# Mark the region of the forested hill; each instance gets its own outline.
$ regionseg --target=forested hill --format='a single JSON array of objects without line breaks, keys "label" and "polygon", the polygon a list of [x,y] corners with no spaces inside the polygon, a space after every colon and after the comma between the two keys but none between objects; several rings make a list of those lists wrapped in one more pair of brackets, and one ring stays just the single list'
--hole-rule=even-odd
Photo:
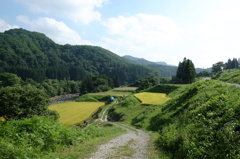
[{"label": "forested hill", "polygon": [[23,79],[32,78],[37,81],[41,81],[47,78],[54,79],[61,79],[82,80],[89,75],[104,74],[114,78],[118,78],[122,84],[134,82],[136,79],[140,79],[150,75],[159,75],[157,71],[146,66],[133,64],[121,57],[107,50],[97,46],[75,45],[59,45],[54,42],[43,34],[35,32],[31,32],[23,29],[13,29],[0,34],[0,72],[8,72],[15,73]]},{"label": "forested hill", "polygon": [[[177,70],[178,66],[168,65],[164,62],[154,62],[148,61],[143,58],[139,58],[130,56],[129,55],[125,55],[125,56],[122,57],[124,58],[131,62],[135,64],[139,64],[147,66],[158,71],[162,77],[171,77],[176,75]],[[211,68],[206,69],[200,68],[195,68],[196,73],[198,73],[202,71],[211,71]]]},{"label": "forested hill", "polygon": [[167,65],[165,63],[165,65],[153,62],[148,61],[142,58],[138,58],[127,55],[122,57],[133,63],[138,64],[145,65],[152,68],[156,70],[160,73],[162,77],[171,77],[176,75],[177,70],[177,66],[173,66]]}]

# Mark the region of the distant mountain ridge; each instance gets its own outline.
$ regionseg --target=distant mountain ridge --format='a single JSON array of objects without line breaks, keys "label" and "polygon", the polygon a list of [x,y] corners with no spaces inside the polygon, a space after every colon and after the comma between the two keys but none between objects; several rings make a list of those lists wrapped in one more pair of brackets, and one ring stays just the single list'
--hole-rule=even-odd
[{"label": "distant mountain ridge", "polygon": [[[165,62],[152,62],[147,60],[143,58],[139,58],[128,55],[126,55],[122,57],[133,63],[138,64],[145,65],[154,69],[158,71],[162,77],[166,77],[169,78],[176,75],[177,69],[178,67],[173,65],[169,65]],[[198,73],[202,71],[211,71],[211,68],[204,69],[202,68],[195,68],[197,74]]]},{"label": "distant mountain ridge", "polygon": [[42,33],[32,32],[22,29],[12,29],[0,34],[0,72],[6,72],[15,73],[23,79],[31,78],[37,81],[41,81],[45,79],[78,80],[82,80],[88,76],[97,74],[106,75],[113,78],[118,78],[122,85],[134,82],[137,80],[145,78],[150,75],[159,75],[157,71],[147,66],[143,65],[134,64],[108,50],[97,46],[77,45],[58,45]]},{"label": "distant mountain ridge", "polygon": [[138,64],[145,65],[154,69],[158,71],[162,77],[166,77],[169,78],[176,75],[177,67],[175,66],[169,65],[165,62],[152,62],[147,60],[143,58],[139,58],[128,55],[126,55],[122,57],[133,63]]},{"label": "distant mountain ridge", "polygon": [[121,56],[124,58],[130,61],[134,62],[138,64],[142,64],[147,65],[156,64],[168,66],[173,66],[175,65],[170,65],[163,61],[156,62],[152,62],[147,60],[143,58],[139,58],[128,55],[124,55],[126,56]]}]

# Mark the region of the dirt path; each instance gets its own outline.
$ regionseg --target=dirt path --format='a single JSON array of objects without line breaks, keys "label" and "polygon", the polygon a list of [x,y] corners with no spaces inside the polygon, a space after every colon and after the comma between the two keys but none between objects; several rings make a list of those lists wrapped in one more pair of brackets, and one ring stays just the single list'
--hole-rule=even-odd
[{"label": "dirt path", "polygon": [[98,151],[94,153],[90,159],[147,159],[146,152],[149,135],[142,131],[126,125],[118,123],[111,123],[117,126],[121,127],[127,130],[127,133],[119,136],[109,141],[105,144],[101,145],[98,149]]},{"label": "dirt path", "polygon": [[[128,131],[126,133],[115,138],[109,141],[105,144],[99,146],[98,151],[92,154],[92,157],[88,158],[90,159],[149,159],[146,155],[146,150],[148,145],[149,135],[143,131],[117,122],[108,122],[109,123],[120,127]],[[107,122],[107,111],[114,103],[113,103],[108,106],[108,107],[103,113],[101,117],[97,121]]]}]

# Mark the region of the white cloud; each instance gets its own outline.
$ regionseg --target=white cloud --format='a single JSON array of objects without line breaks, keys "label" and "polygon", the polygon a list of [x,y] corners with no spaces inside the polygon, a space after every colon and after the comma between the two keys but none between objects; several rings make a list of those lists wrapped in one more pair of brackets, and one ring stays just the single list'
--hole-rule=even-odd
[{"label": "white cloud", "polygon": [[226,37],[239,37],[239,33],[240,19],[240,11],[232,10],[220,10],[222,11],[218,11],[212,12],[210,13],[205,16],[203,16],[202,20],[198,21],[200,22],[194,26],[190,31],[193,35],[194,34],[201,36],[205,38],[218,38],[223,36]]},{"label": "white cloud", "polygon": [[195,49],[193,53],[199,55],[198,57],[194,57],[200,66],[201,61],[203,63],[208,63],[208,66],[212,66],[209,64],[213,64],[219,61],[227,61],[227,59],[235,57],[239,59],[240,47],[240,29],[239,31],[240,25],[240,11],[236,10],[219,10],[207,14],[200,19],[197,24],[196,24],[190,29],[188,35],[186,30],[186,35],[190,38],[186,41],[189,45],[193,45]]},{"label": "white cloud", "polygon": [[15,25],[11,25],[5,22],[4,20],[0,19],[0,32],[3,32],[10,29],[19,28],[19,27]]},{"label": "white cloud", "polygon": [[171,46],[178,44],[181,40],[181,29],[177,27],[174,21],[170,18],[158,15],[140,14],[136,14],[138,15],[128,17],[120,16],[116,18],[110,18],[103,22],[103,26],[105,26],[109,35],[108,37],[104,37],[100,45],[109,49],[121,55],[130,55],[138,57],[142,57],[154,61],[168,61],[169,63],[174,62],[175,59],[173,55],[169,55],[168,52],[171,51]]},{"label": "white cloud", "polygon": [[50,38],[57,43],[62,44],[74,44],[72,45],[79,44],[91,44],[90,42],[83,40],[77,32],[69,28],[65,23],[57,21],[54,19],[46,17],[39,18],[35,20],[29,20],[29,18],[25,16],[21,15],[17,17],[17,20],[30,26],[31,30],[37,31],[45,34]]},{"label": "white cloud", "polygon": [[96,21],[101,20],[101,16],[100,12],[99,12],[94,9],[101,7],[109,0],[15,0],[22,3],[23,3],[30,8],[30,10],[36,13],[44,13],[47,15],[52,15],[66,18],[78,23],[79,22],[83,24],[88,24],[93,21]]}]

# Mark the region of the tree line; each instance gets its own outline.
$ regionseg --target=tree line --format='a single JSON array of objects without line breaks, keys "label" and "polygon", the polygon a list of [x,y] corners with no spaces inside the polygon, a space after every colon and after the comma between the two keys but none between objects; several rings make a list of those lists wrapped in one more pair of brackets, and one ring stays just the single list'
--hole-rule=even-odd
[{"label": "tree line", "polygon": [[82,80],[89,76],[98,75],[105,75],[111,78],[118,76],[119,78],[120,84],[126,84],[131,83],[140,78],[145,78],[150,75],[160,76],[158,72],[150,67],[134,64],[119,56],[107,50],[97,46],[75,45],[76,46],[68,45],[59,45],[54,42],[43,34],[35,32],[31,32],[23,29],[13,29],[0,34],[0,73],[7,72],[16,74],[24,80],[30,78],[37,82],[41,82],[47,79],[53,79],[62,80],[66,79],[75,81]]},{"label": "tree line", "polygon": [[216,63],[212,65],[212,73],[222,72],[220,71],[224,70],[228,70],[236,68],[239,68],[240,63],[240,59],[234,58],[232,60],[230,59],[229,58],[227,62],[223,62],[221,61]]}]

